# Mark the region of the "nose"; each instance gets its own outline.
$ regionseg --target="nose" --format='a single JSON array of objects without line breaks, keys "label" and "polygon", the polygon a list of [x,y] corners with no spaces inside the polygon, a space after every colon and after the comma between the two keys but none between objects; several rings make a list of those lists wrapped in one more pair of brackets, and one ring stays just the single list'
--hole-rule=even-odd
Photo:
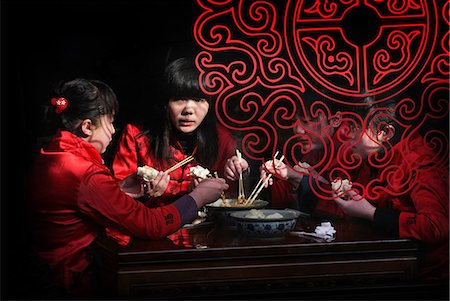
[{"label": "nose", "polygon": [[112,135],[114,135],[116,131],[114,124],[112,124]]},{"label": "nose", "polygon": [[193,100],[187,100],[186,102],[185,100],[185,105],[183,109],[183,114],[193,114],[195,110],[196,102]]},{"label": "nose", "polygon": [[297,121],[294,125],[294,129],[293,129],[295,134],[305,134],[306,132],[303,126]]}]

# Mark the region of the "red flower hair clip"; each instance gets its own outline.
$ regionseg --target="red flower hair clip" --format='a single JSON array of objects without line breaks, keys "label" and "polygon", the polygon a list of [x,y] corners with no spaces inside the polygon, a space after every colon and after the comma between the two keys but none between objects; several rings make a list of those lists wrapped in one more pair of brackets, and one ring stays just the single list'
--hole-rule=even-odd
[{"label": "red flower hair clip", "polygon": [[62,97],[58,98],[52,98],[51,100],[51,104],[55,106],[55,112],[58,114],[62,113],[62,111],[63,111],[67,108],[68,104],[68,103],[67,99],[66,99]]}]

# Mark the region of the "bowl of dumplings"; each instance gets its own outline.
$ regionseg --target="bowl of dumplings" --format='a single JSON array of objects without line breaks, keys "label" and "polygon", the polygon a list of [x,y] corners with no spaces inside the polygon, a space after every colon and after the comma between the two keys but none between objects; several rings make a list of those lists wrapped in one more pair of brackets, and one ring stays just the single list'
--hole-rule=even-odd
[{"label": "bowl of dumplings", "polygon": [[268,202],[264,200],[258,199],[250,203],[240,200],[236,198],[227,198],[223,199],[221,198],[210,204],[208,204],[205,206],[208,218],[210,220],[218,224],[233,227],[235,226],[235,221],[231,218],[231,214],[235,212],[247,211],[253,209],[260,209],[266,207],[268,204]]},{"label": "bowl of dumplings", "polygon": [[299,211],[292,209],[253,209],[249,210],[241,211],[231,213],[231,218],[239,231],[248,236],[254,238],[282,238],[287,234],[294,229],[298,218],[300,215]]}]

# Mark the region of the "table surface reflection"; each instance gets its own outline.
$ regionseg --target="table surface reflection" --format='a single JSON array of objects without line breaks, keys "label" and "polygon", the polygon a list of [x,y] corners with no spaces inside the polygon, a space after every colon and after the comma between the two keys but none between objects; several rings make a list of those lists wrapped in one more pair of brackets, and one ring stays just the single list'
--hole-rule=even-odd
[{"label": "table surface reflection", "polygon": [[[128,246],[120,246],[110,239],[103,237],[97,243],[103,262],[104,282],[109,286],[109,290],[121,296],[160,296],[170,297],[175,292],[184,296],[197,296],[201,291],[202,296],[232,295],[238,292],[252,292],[255,288],[259,291],[276,292],[280,290],[321,291],[325,288],[349,288],[357,286],[372,286],[378,283],[388,283],[392,286],[415,278],[417,266],[417,242],[407,239],[400,239],[376,233],[369,223],[352,221],[330,220],[336,231],[335,241],[330,242],[289,234],[281,238],[257,239],[244,235],[235,228],[206,223],[200,226],[183,228],[165,239],[156,241],[132,239]],[[315,227],[322,221],[302,214],[298,219],[294,231],[314,232]]]}]

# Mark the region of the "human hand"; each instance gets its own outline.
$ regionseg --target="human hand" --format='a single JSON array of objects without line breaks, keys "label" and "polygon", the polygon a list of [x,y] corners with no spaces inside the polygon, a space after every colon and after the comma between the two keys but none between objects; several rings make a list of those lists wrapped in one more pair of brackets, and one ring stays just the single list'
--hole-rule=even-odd
[{"label": "human hand", "polygon": [[170,176],[167,172],[159,171],[156,177],[148,182],[149,186],[148,193],[151,197],[158,197],[164,194],[170,180]]},{"label": "human hand", "polygon": [[216,201],[220,197],[222,192],[230,188],[223,178],[208,178],[202,180],[189,194],[196,202],[198,208],[202,207],[206,204]]},{"label": "human hand", "polygon": [[271,174],[276,176],[285,180],[287,180],[288,176],[288,167],[286,164],[279,160],[275,159],[276,160],[270,160],[266,162],[261,166],[260,171],[260,177],[264,183],[266,183],[264,187],[267,188],[268,186],[273,184],[273,178],[270,178],[269,181],[266,181],[268,176]]},{"label": "human hand", "polygon": [[376,208],[369,202],[355,191],[355,189],[352,189],[345,193],[349,196],[347,200],[338,197],[334,192],[333,195],[334,200],[341,209],[346,214],[354,217],[361,218],[373,221]]},{"label": "human hand", "polygon": [[227,160],[224,170],[224,174],[226,178],[230,180],[235,181],[239,179],[239,175],[248,169],[249,165],[247,161],[243,158],[240,158],[240,160],[237,156],[233,156]]}]

